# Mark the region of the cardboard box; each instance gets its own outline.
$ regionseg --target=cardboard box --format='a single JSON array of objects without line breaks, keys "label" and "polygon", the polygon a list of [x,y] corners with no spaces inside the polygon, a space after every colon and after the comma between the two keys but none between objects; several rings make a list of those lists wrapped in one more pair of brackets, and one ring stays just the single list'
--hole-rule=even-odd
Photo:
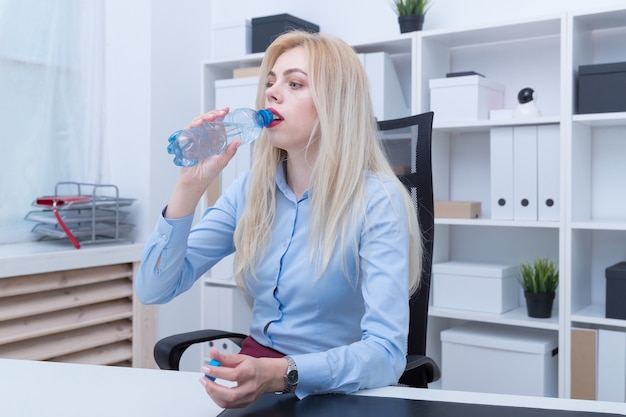
[{"label": "cardboard box", "polygon": [[469,322],[459,326],[442,331],[440,335],[442,344],[442,389],[507,394],[552,397],[558,397],[558,335],[556,331],[473,322]]},{"label": "cardboard box", "polygon": [[517,266],[452,261],[434,264],[432,270],[433,306],[438,307],[489,313],[500,314],[515,308],[519,307],[520,287],[516,275],[518,270]]},{"label": "cardboard box", "polygon": [[606,309],[605,314],[607,318],[626,319],[626,304],[624,301],[626,298],[626,262],[620,262],[605,269],[606,281]]},{"label": "cardboard box", "polygon": [[435,112],[435,121],[471,121],[488,119],[490,110],[503,108],[504,87],[479,75],[464,76],[436,79],[431,79],[429,83],[430,89],[430,110]]},{"label": "cardboard box", "polygon": [[315,33],[319,32],[319,26],[315,24],[288,14],[281,14],[271,16],[252,18],[252,53],[264,52],[271,43],[280,35],[294,29]]},{"label": "cardboard box", "polygon": [[233,78],[240,78],[255,77],[259,75],[260,67],[261,66],[258,66],[254,67],[238,68],[233,70]]},{"label": "cardboard box", "polygon": [[435,217],[440,218],[478,218],[481,214],[481,202],[461,201],[435,201],[434,205]]},{"label": "cardboard box", "polygon": [[252,37],[251,24],[250,20],[245,19],[237,23],[233,22],[220,26],[215,27],[212,32],[211,43],[211,55],[213,59],[220,58],[239,57],[251,53],[251,47]]},{"label": "cardboard box", "polygon": [[572,328],[571,333],[571,399],[597,400],[597,336],[598,329]]},{"label": "cardboard box", "polygon": [[578,114],[591,113],[618,112],[626,111],[626,62],[589,65],[581,65],[578,72],[577,101],[577,110]]}]

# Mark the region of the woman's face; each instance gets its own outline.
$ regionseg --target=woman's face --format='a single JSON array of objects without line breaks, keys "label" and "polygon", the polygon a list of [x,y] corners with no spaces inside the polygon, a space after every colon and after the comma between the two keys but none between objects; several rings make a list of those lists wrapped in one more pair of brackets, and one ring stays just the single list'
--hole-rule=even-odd
[{"label": "woman's face", "polygon": [[266,106],[279,118],[269,126],[268,135],[270,142],[274,146],[284,150],[291,155],[301,152],[306,146],[317,121],[317,112],[314,105],[311,94],[308,75],[308,60],[303,46],[299,46],[288,50],[279,56],[268,75],[266,83]]}]

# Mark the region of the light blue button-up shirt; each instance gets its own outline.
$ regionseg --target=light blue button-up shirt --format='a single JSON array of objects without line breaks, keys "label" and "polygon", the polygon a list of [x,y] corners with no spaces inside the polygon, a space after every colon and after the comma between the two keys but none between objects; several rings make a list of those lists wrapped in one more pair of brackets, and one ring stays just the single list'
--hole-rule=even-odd
[{"label": "light blue button-up shirt", "polygon": [[[363,216],[357,221],[355,234],[345,251],[336,250],[327,269],[320,277],[309,258],[309,198],[306,192],[298,201],[288,186],[282,168],[277,171],[276,215],[268,247],[256,267],[256,278],[250,278],[248,291],[254,300],[250,334],[259,343],[292,356],[298,366],[299,382],[296,393],[301,398],[310,394],[332,392],[348,392],[396,383],[405,368],[409,317],[408,275],[409,233],[401,193],[407,192],[396,182],[382,181],[372,174],[367,177]],[[190,288],[196,280],[220,260],[234,251],[233,234],[245,206],[249,176],[246,172],[219,199],[213,207],[207,209],[200,221],[192,229],[192,216],[174,220],[161,217],[146,244],[136,282],[139,297],[143,303],[164,303]]]}]

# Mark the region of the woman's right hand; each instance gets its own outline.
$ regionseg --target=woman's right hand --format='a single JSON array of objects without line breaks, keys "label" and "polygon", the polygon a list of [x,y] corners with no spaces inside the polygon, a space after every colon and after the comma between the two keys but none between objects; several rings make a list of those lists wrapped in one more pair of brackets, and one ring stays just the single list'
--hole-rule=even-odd
[{"label": "woman's right hand", "polygon": [[[216,179],[224,168],[234,156],[241,141],[238,139],[228,145],[224,152],[218,155],[214,155],[204,159],[194,166],[181,168],[179,178],[170,199],[165,215],[168,218],[181,218],[189,215],[193,213],[200,199],[211,182]],[[207,121],[213,121],[219,118],[223,118],[229,111],[228,107],[208,112],[197,117],[188,124],[185,128],[190,128],[198,126]]]}]

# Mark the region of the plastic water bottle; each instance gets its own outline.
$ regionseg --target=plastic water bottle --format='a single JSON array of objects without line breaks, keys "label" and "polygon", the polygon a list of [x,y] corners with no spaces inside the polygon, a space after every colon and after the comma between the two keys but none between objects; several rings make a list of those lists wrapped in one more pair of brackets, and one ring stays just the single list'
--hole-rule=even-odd
[{"label": "plastic water bottle", "polygon": [[221,154],[233,140],[240,138],[243,144],[251,143],[259,136],[263,128],[270,124],[274,117],[270,110],[264,109],[258,111],[247,108],[240,108],[227,113],[225,117],[211,122],[205,122],[199,126],[175,132],[169,137],[168,153],[175,155],[173,162],[178,166],[190,167],[197,164],[200,160],[213,155]]}]

